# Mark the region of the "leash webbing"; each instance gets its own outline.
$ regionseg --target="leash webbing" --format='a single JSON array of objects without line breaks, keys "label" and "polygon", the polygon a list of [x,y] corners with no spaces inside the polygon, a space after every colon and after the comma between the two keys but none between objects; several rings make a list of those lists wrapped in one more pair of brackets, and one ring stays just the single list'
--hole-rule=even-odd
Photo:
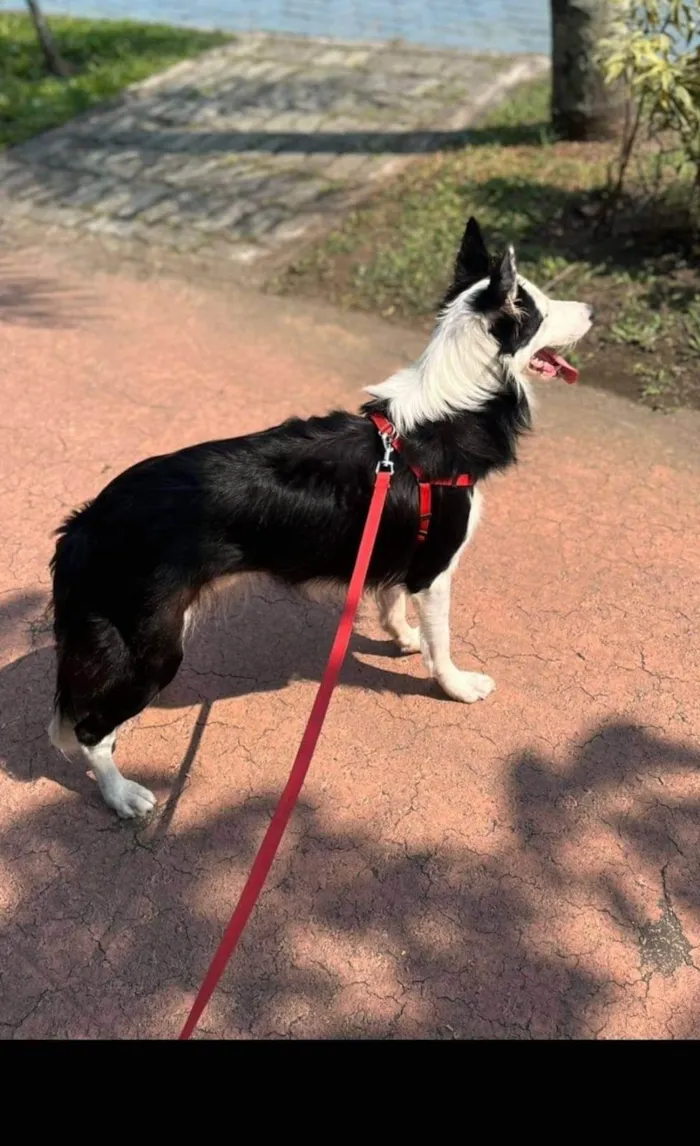
[{"label": "leash webbing", "polygon": [[328,659],[301,742],[286,785],[256,855],[248,877],[219,946],[216,951],[179,1037],[182,1041],[190,1038],[236,948],[264,885],[304,783],[347,651],[355,617],[364,586],[392,476],[391,444],[384,438],[385,457],[378,467],[372,496],[343,611]]}]

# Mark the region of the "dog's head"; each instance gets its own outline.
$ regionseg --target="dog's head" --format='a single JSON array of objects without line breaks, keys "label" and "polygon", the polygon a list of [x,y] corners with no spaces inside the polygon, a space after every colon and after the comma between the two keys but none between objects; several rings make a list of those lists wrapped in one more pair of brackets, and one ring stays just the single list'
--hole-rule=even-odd
[{"label": "dog's head", "polygon": [[451,416],[460,411],[478,412],[505,393],[517,392],[517,403],[525,423],[530,404],[530,382],[537,378],[561,378],[573,383],[579,374],[560,352],[578,341],[591,328],[592,310],[587,304],[553,300],[517,272],[515,253],[510,246],[498,260],[490,257],[477,222],[469,219],[455,265],[452,285],[448,292],[432,339],[419,359],[381,383],[366,388],[374,398],[388,402],[389,416],[399,432],[405,432],[420,424]]},{"label": "dog's head", "polygon": [[443,316],[452,323],[478,324],[479,333],[493,342],[493,350],[515,380],[524,385],[534,379],[561,378],[568,382],[575,382],[579,373],[559,352],[574,345],[591,328],[593,309],[585,303],[554,300],[518,273],[514,249],[510,245],[501,256],[495,259],[490,256],[476,219],[469,218],[455,265],[453,282],[445,298]]}]

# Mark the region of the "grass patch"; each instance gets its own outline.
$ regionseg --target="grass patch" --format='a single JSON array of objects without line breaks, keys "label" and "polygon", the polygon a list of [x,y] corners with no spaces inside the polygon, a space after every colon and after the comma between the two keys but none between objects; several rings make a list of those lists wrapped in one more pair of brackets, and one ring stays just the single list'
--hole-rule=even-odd
[{"label": "grass patch", "polygon": [[547,82],[538,81],[520,90],[479,128],[468,133],[465,144],[417,162],[298,259],[270,287],[276,291],[320,295],[342,305],[363,309],[400,321],[430,323],[444,291],[467,215],[476,214],[493,248],[514,242],[522,272],[555,296],[593,302],[599,318],[596,327],[579,351],[585,380],[659,406],[700,405],[700,334],[698,252],[684,247],[674,234],[639,230],[596,235],[594,226],[611,151],[607,145],[555,143],[548,127],[549,91]]},{"label": "grass patch", "polygon": [[0,147],[18,143],[40,132],[57,126],[134,83],[187,57],[230,40],[230,36],[162,25],[120,21],[94,20],[52,16],[47,20],[61,55],[76,71],[68,80],[49,75],[30,17],[20,13],[0,13]]}]

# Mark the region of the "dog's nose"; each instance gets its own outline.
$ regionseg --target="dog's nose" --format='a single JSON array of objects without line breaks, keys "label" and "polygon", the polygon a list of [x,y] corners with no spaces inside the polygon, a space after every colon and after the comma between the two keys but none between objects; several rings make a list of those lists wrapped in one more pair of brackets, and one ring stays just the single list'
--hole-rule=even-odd
[{"label": "dog's nose", "polygon": [[592,305],[588,305],[587,310],[588,308],[588,316],[591,323],[595,320],[595,310]]}]

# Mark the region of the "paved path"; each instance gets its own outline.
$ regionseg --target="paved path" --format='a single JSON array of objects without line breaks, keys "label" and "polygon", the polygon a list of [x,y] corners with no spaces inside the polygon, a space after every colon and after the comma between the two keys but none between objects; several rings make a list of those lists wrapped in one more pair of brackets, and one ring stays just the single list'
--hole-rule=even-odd
[{"label": "paved path", "polygon": [[[394,658],[367,604],[292,831],[240,952],[204,1020],[204,1034],[231,1037],[700,1037],[700,793],[698,416],[658,417],[588,389],[543,388],[539,426],[517,471],[489,484],[484,521],[457,581],[454,623],[457,658],[465,666],[484,666],[498,681],[494,697],[469,709],[443,700],[430,687],[416,658]],[[0,428],[0,762],[0,1030],[8,1037],[174,1036],[233,903],[293,756],[330,640],[335,612],[270,589],[199,631],[178,682],[121,738],[119,756],[126,773],[153,787],[162,803],[156,821],[141,830],[114,821],[81,771],[49,751],[43,734],[51,703],[52,656],[45,614],[51,533],[62,516],[135,459],[208,437],[265,426],[287,414],[357,403],[361,384],[383,376],[417,349],[412,333],[284,300],[75,272],[38,250],[5,260],[0,271],[4,405]]]},{"label": "paved path", "polygon": [[93,111],[0,157],[0,218],[25,219],[66,230],[86,230],[105,240],[143,248],[196,252],[247,265],[333,223],[339,214],[413,155],[448,146],[479,113],[514,84],[548,66],[544,57],[491,57],[386,45],[358,45],[310,39],[251,35],[176,67],[136,87],[114,105]]}]

